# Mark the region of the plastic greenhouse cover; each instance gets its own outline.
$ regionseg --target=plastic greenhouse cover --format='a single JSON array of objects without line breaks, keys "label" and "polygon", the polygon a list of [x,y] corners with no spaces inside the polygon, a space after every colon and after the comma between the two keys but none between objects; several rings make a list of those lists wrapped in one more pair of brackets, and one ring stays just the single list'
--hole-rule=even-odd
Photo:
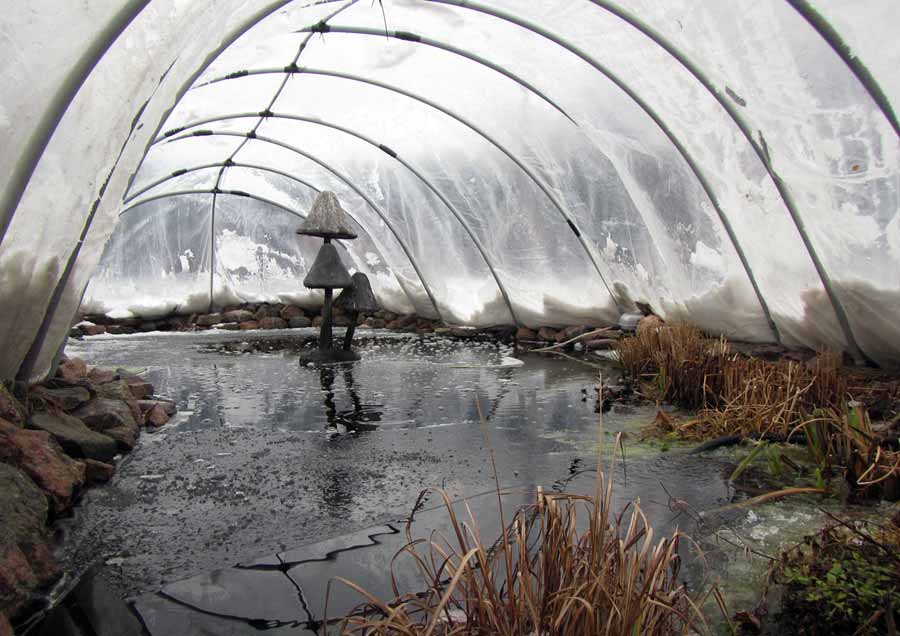
[{"label": "plastic greenhouse cover", "polygon": [[[1,31],[15,61],[1,71],[6,86],[28,85],[23,95],[5,95],[1,121],[20,156],[42,109],[65,79],[66,60],[82,57],[129,8],[136,14],[87,76],[44,150],[0,246],[0,295],[29,300],[0,318],[1,377],[45,372],[83,298],[85,309],[146,315],[240,301],[317,303],[299,284],[317,246],[292,234],[317,190],[333,190],[358,224],[360,239],[344,245],[347,265],[368,274],[386,306],[464,324],[608,324],[642,300],[666,319],[682,318],[735,339],[838,348],[883,365],[900,363],[900,236],[897,104],[900,45],[893,36],[900,10],[893,0],[846,4],[837,0],[629,1],[421,0],[274,2],[155,0],[136,12],[130,3],[97,3],[88,14],[39,8],[6,13]],[[60,24],[71,37],[64,42],[45,36]]]}]

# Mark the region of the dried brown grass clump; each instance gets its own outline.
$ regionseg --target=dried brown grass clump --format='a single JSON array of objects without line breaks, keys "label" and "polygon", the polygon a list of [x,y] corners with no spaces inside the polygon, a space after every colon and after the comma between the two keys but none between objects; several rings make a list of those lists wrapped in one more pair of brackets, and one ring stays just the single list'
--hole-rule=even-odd
[{"label": "dried brown grass clump", "polygon": [[840,354],[823,350],[812,360],[802,363],[788,360],[768,361],[731,353],[725,339],[708,339],[697,328],[683,323],[673,323],[619,342],[617,349],[620,361],[633,381],[656,393],[659,399],[696,411],[696,415],[685,422],[666,417],[657,418],[657,426],[665,432],[689,439],[703,439],[730,436],[781,441],[805,441],[824,478],[835,473],[842,474],[854,488],[894,499],[900,497],[900,453],[884,446],[873,430],[867,414],[854,400],[894,402],[898,390],[896,382],[858,377],[842,371]]},{"label": "dried brown grass clump", "polygon": [[593,496],[538,493],[534,503],[519,510],[496,545],[486,545],[471,510],[466,506],[468,520],[458,519],[448,495],[440,490],[450,520],[451,536],[414,540],[407,525],[408,544],[398,555],[409,555],[422,578],[424,594],[400,596],[394,582],[395,599],[387,603],[377,599],[351,582],[339,579],[362,595],[367,601],[340,623],[340,634],[367,636],[408,635],[471,635],[538,636],[546,634],[580,636],[637,634],[654,636],[708,631],[696,605],[677,578],[680,564],[678,553],[680,533],[658,539],[637,504],[631,504],[617,516],[612,513],[612,484],[600,471]]},{"label": "dried brown grass clump", "polygon": [[707,338],[696,327],[683,323],[674,323],[654,331],[621,341],[617,349],[620,361],[633,380],[650,384],[657,392],[658,398],[697,412],[697,417],[679,430],[684,437],[706,437],[728,434],[787,436],[795,427],[808,419],[815,410],[823,408],[841,409],[848,399],[847,379],[839,373],[840,359],[837,354],[824,351],[808,364],[789,361],[772,362],[731,353],[724,338],[715,340]]}]

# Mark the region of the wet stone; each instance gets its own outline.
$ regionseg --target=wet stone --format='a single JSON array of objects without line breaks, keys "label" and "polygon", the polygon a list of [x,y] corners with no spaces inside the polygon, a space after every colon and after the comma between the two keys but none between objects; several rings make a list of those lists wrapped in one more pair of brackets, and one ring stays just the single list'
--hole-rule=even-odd
[{"label": "wet stone", "polygon": [[96,367],[91,369],[86,378],[92,383],[96,385],[105,384],[119,379],[119,374],[115,370],[101,367]]},{"label": "wet stone", "polygon": [[116,440],[120,446],[129,450],[135,446],[139,431],[137,423],[128,404],[121,400],[101,398],[96,398],[72,413],[80,419],[91,429],[109,436]]},{"label": "wet stone", "polygon": [[107,398],[124,402],[128,407],[135,421],[140,421],[141,413],[135,394],[136,390],[139,394],[150,395],[153,393],[153,386],[149,385],[135,389],[126,380],[120,379],[96,387],[97,396],[101,398]]},{"label": "wet stone", "polygon": [[42,411],[33,414],[30,426],[50,433],[68,455],[75,457],[82,457],[105,461],[111,460],[117,452],[116,442],[109,436],[96,432],[87,427],[80,419],[65,414]]},{"label": "wet stone", "polygon": [[77,358],[71,358],[60,363],[56,376],[70,383],[75,384],[85,379],[88,375],[87,366],[84,360]]},{"label": "wet stone", "polygon": [[19,429],[9,435],[0,436],[0,461],[15,466],[30,477],[48,496],[54,515],[58,515],[71,507],[84,482],[84,466],[66,455],[58,443],[45,431]]},{"label": "wet stone", "polygon": [[91,484],[106,483],[111,479],[115,471],[115,465],[91,459],[84,460],[85,466],[85,478],[86,482]]},{"label": "wet stone", "polygon": [[288,323],[279,317],[263,317],[259,322],[259,329],[283,329],[288,327]]},{"label": "wet stone", "polygon": [[557,332],[554,330],[547,327],[542,327],[538,332],[538,340],[549,342],[555,342],[556,340]]},{"label": "wet stone", "polygon": [[247,321],[239,323],[239,328],[241,331],[254,330],[259,328],[259,323],[255,321]]},{"label": "wet stone", "polygon": [[177,412],[177,407],[175,402],[170,400],[157,399],[149,399],[145,400],[139,400],[138,403],[142,413],[145,414],[153,408],[157,406],[161,407],[164,411],[166,415],[171,416]]},{"label": "wet stone", "polygon": [[212,326],[213,328],[227,331],[237,331],[241,327],[236,323],[220,323]]},{"label": "wet stone", "polygon": [[255,312],[254,318],[256,321],[261,322],[267,318],[280,318],[281,311],[276,307],[268,305],[263,305]]},{"label": "wet stone", "polygon": [[228,311],[222,314],[222,318],[221,323],[240,323],[250,321],[254,319],[254,314],[246,310],[238,309],[236,310]]},{"label": "wet stone", "polygon": [[9,391],[6,386],[0,383],[0,417],[12,423],[21,425],[24,424],[26,417],[26,411],[22,405]]},{"label": "wet stone", "polygon": [[312,326],[312,321],[304,315],[300,315],[295,317],[290,318],[287,325],[291,328],[306,328]]},{"label": "wet stone", "polygon": [[590,332],[593,329],[589,326],[583,325],[579,325],[570,327],[569,327],[562,331],[562,341],[570,340],[570,339],[578,337]]},{"label": "wet stone", "polygon": [[164,425],[169,421],[170,417],[165,407],[160,402],[152,407],[145,415],[144,423],[148,426],[156,427],[160,427]]},{"label": "wet stone", "polygon": [[0,510],[5,511],[0,517],[0,614],[13,614],[29,597],[32,590],[39,585],[49,582],[59,571],[46,546],[44,535],[44,525],[47,518],[48,504],[40,489],[21,470],[0,462]]},{"label": "wet stone", "polygon": [[153,385],[140,377],[132,375],[130,376],[123,375],[124,380],[127,384],[130,391],[134,398],[139,400],[147,397],[153,395],[155,389]]},{"label": "wet stone", "polygon": [[210,327],[216,324],[223,322],[223,315],[216,313],[214,314],[210,314],[202,315],[198,316],[195,323],[199,326],[203,326]]},{"label": "wet stone", "polygon": [[614,349],[618,341],[614,339],[592,339],[584,342],[585,349],[590,351],[597,350],[609,350]]},{"label": "wet stone", "polygon": [[290,322],[293,319],[301,317],[305,317],[304,311],[300,307],[293,305],[288,305],[283,308],[280,313],[280,317],[286,321]]}]

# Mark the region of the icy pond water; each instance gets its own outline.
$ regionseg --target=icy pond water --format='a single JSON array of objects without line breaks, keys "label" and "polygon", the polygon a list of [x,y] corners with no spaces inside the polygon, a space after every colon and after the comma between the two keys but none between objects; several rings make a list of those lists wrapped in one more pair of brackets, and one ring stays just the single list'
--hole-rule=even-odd
[{"label": "icy pond water", "polygon": [[[589,492],[592,488],[601,443],[608,458],[617,432],[625,432],[625,460],[616,464],[616,497],[622,502],[638,498],[657,531],[686,530],[707,550],[708,571],[686,545],[684,575],[693,586],[716,578],[735,607],[750,601],[766,562],[748,550],[773,554],[821,522],[820,500],[799,498],[744,510],[716,511],[747,496],[732,489],[726,480],[745,450],[725,449],[702,455],[689,454],[686,447],[639,441],[637,432],[652,422],[657,407],[615,407],[601,417],[595,411],[597,375],[615,381],[620,373],[611,362],[522,354],[498,343],[359,331],[361,362],[322,369],[298,365],[298,353],[314,334],[310,329],[253,333],[217,332],[98,337],[69,343],[66,352],[93,365],[137,369],[164,395],[178,402],[179,414],[159,431],[144,433],[136,450],[123,460],[111,485],[89,491],[75,517],[63,524],[63,553],[76,575],[95,563],[116,592],[130,596],[151,633],[164,633],[174,624],[197,624],[184,633],[255,633],[254,620],[268,620],[277,633],[293,633],[321,616],[321,598],[328,579],[335,573],[367,582],[387,596],[386,579],[378,580],[401,541],[369,538],[389,534],[408,514],[422,488],[443,487],[452,498],[469,497],[488,529],[497,515],[488,444],[494,449],[500,478],[511,506],[530,501],[536,488]],[[488,420],[480,425],[477,403]]]}]

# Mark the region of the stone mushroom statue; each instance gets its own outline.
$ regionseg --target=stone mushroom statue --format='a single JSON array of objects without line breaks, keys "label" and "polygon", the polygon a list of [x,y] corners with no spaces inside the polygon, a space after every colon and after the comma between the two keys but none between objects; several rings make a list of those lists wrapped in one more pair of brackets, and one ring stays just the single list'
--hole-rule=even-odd
[{"label": "stone mushroom statue", "polygon": [[358,356],[352,352],[334,348],[332,332],[333,323],[332,310],[333,290],[337,288],[349,288],[352,284],[350,274],[342,262],[335,246],[330,242],[334,239],[354,239],[358,236],[353,232],[349,216],[339,205],[336,195],[332,192],[322,191],[316,198],[310,212],[296,234],[321,237],[324,241],[311,268],[303,282],[304,286],[311,289],[323,289],[325,296],[318,349],[308,353],[301,354],[300,362],[344,362],[358,360]]},{"label": "stone mushroom statue", "polygon": [[369,313],[378,311],[379,306],[373,293],[367,276],[360,271],[352,275],[352,285],[344,289],[335,301],[334,305],[343,309],[350,314],[350,322],[345,335],[343,349],[350,352],[353,337],[360,313]]}]

